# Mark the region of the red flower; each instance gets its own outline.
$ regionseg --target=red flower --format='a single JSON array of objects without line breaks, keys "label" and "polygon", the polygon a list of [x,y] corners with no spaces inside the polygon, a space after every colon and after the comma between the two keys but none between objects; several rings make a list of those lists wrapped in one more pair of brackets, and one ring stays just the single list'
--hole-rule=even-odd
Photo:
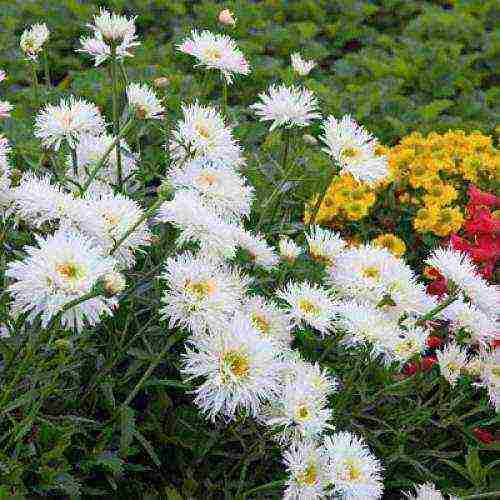
[{"label": "red flower", "polygon": [[427,344],[429,348],[437,348],[441,346],[443,341],[442,340],[440,337],[433,335],[432,335],[427,338]]},{"label": "red flower", "polygon": [[423,371],[427,371],[431,370],[434,365],[438,362],[437,357],[433,355],[429,355],[422,358],[421,364],[421,368]]},{"label": "red flower", "polygon": [[472,184],[470,184],[468,190],[468,194],[470,201],[473,205],[483,205],[496,207],[500,207],[500,197],[495,196],[494,194],[486,193],[481,191]]},{"label": "red flower", "polygon": [[465,222],[464,227],[465,231],[471,235],[479,233],[486,234],[496,233],[500,231],[500,220],[493,217],[489,209],[483,207],[475,210],[471,217]]},{"label": "red flower", "polygon": [[476,438],[480,441],[485,444],[490,444],[494,442],[494,437],[492,433],[488,431],[475,427],[472,431]]},{"label": "red flower", "polygon": [[443,278],[435,280],[427,285],[427,291],[430,295],[434,295],[441,296],[447,293],[447,281]]},{"label": "red flower", "polygon": [[455,234],[453,234],[450,238],[450,243],[453,248],[464,253],[469,253],[471,249],[471,244],[468,242],[463,238]]},{"label": "red flower", "polygon": [[406,376],[410,376],[414,375],[418,372],[420,367],[418,363],[414,361],[405,364],[403,368],[403,372]]}]

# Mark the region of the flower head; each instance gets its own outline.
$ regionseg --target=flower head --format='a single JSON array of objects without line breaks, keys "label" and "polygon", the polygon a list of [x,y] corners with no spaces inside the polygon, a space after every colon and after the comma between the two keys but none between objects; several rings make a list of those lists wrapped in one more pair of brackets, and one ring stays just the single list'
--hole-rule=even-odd
[{"label": "flower head", "polygon": [[131,83],[127,88],[127,97],[130,108],[134,110],[136,117],[140,119],[160,119],[165,111],[165,109],[161,104],[161,102],[151,88],[147,84]]},{"label": "flower head", "polygon": [[291,55],[291,62],[293,70],[300,76],[307,76],[313,68],[317,65],[315,61],[309,60],[304,60],[300,53],[295,53]]},{"label": "flower head", "polygon": [[94,16],[94,24],[87,25],[95,32],[100,33],[105,40],[117,43],[122,41],[127,38],[135,38],[135,18],[129,18],[113,13],[101,8],[98,15]]},{"label": "flower head", "polygon": [[277,86],[271,85],[268,90],[268,94],[262,92],[259,96],[261,101],[250,106],[260,118],[261,121],[273,121],[270,131],[282,126],[288,128],[295,126],[302,127],[308,126],[313,119],[322,117],[317,111],[318,105],[316,98],[310,90],[293,86],[289,87],[285,85]]},{"label": "flower head", "polygon": [[[426,483],[419,485],[415,486],[415,494],[411,493],[405,493],[405,496],[410,500],[445,500],[445,498],[436,488],[434,484],[430,483]],[[458,500],[457,497],[450,496],[450,500]]]},{"label": "flower head", "polygon": [[[214,34],[206,30],[200,33],[195,30],[192,30],[190,37],[177,46],[178,50],[194,57],[198,60],[197,66],[201,66],[206,68],[219,70],[228,84],[232,83],[235,74],[242,74],[246,75],[250,73],[250,67],[243,54],[238,48],[234,40],[226,35]],[[223,17],[228,20],[227,14]]]},{"label": "flower head", "polygon": [[21,37],[20,44],[21,49],[29,60],[36,61],[39,53],[43,50],[43,46],[49,37],[49,31],[45,23],[40,24],[35,24],[24,31]]},{"label": "flower head", "polygon": [[0,118],[6,118],[10,117],[10,113],[13,109],[13,106],[7,101],[0,101]]},{"label": "flower head", "polygon": [[286,237],[282,237],[279,242],[279,249],[280,255],[282,259],[291,263],[294,262],[301,253],[301,248],[291,239]]},{"label": "flower head", "polygon": [[347,244],[338,233],[322,228],[319,226],[313,226],[310,232],[306,234],[306,238],[309,249],[309,253],[312,259],[330,266],[334,266],[336,259],[345,248]]},{"label": "flower head", "polygon": [[263,235],[259,233],[254,234],[240,227],[235,230],[235,237],[238,245],[247,252],[255,265],[263,268],[269,270],[277,266],[279,262],[279,258],[275,251],[266,241]]},{"label": "flower head", "polygon": [[218,19],[221,24],[235,26],[236,22],[236,19],[231,11],[227,9],[223,9],[219,14]]},{"label": "flower head", "polygon": [[467,364],[468,360],[466,351],[461,347],[454,343],[450,343],[441,350],[436,352],[441,374],[451,385],[454,385],[460,377]]}]

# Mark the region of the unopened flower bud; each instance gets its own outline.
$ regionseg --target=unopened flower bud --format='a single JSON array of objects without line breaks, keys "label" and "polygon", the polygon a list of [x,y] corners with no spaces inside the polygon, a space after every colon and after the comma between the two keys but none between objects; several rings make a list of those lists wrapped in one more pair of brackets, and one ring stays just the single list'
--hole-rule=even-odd
[{"label": "unopened flower bud", "polygon": [[104,291],[107,297],[111,297],[120,293],[125,289],[126,285],[126,281],[124,277],[121,273],[114,271],[107,273],[104,277],[103,281]]},{"label": "unopened flower bud", "polygon": [[54,343],[58,350],[68,350],[71,348],[72,344],[70,340],[64,339],[56,339]]},{"label": "unopened flower bud", "polygon": [[165,77],[159,77],[154,80],[154,86],[158,88],[167,88],[170,82],[169,78]]},{"label": "unopened flower bud", "polygon": [[227,9],[223,9],[219,14],[219,18],[218,16],[219,21],[221,24],[234,26],[236,23],[236,18],[233,17],[233,13],[229,10]]},{"label": "unopened flower bud", "polygon": [[317,139],[313,136],[309,134],[304,134],[303,137],[304,142],[311,145],[317,145],[318,143]]}]

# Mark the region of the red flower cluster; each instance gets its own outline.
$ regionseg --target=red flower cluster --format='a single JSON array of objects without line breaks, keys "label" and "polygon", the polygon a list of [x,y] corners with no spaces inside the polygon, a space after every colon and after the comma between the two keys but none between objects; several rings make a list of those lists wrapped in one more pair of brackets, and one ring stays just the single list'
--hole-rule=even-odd
[{"label": "red flower cluster", "polygon": [[471,184],[468,189],[469,201],[467,208],[468,217],[464,224],[465,236],[452,235],[450,239],[451,246],[456,249],[468,254],[477,265],[485,278],[490,279],[497,263],[500,258],[500,241],[498,237],[500,232],[500,220],[492,214],[492,210],[500,207],[500,198],[493,194],[487,193],[481,191]]}]

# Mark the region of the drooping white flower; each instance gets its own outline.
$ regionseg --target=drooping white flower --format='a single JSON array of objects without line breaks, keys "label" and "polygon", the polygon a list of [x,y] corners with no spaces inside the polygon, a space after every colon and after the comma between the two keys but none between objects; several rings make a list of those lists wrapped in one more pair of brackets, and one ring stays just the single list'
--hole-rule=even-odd
[{"label": "drooping white flower", "polygon": [[362,439],[346,431],[334,433],[334,435],[325,437],[324,444],[325,452],[328,458],[328,475],[334,490],[340,497],[346,500],[373,500],[381,498],[383,492],[382,467],[379,461],[370,451]]},{"label": "drooping white flower", "polygon": [[478,307],[487,315],[494,315],[498,312],[498,308],[500,303],[500,293],[498,287],[494,285],[490,285],[480,276],[476,267],[468,255],[455,250],[450,247],[445,249],[441,248],[436,249],[425,262],[430,266],[436,269],[450,282],[455,286]]},{"label": "drooping white flower", "polygon": [[243,299],[243,292],[247,284],[245,278],[234,273],[218,261],[212,261],[200,256],[195,256],[189,252],[167,259],[164,273],[160,277],[166,282],[167,288],[162,300],[164,305],[161,311],[164,317],[169,318],[169,327],[181,326],[196,334],[205,333],[209,327],[215,327],[225,325],[240,307]]},{"label": "drooping white flower", "polygon": [[[77,169],[77,176],[74,175],[72,159],[71,155],[67,155],[66,166],[67,164],[66,176],[77,182],[82,186],[92,172],[95,165],[101,159],[114,140],[113,136],[104,133],[98,136],[91,134],[82,134],[76,146]],[[110,185],[118,183],[117,172],[117,162],[116,147],[109,154],[103,165],[95,177],[95,181]],[[121,153],[122,178],[126,179],[130,184],[131,178],[137,169],[138,155],[132,152],[126,142],[123,139],[120,143]]]},{"label": "drooping white flower", "polygon": [[165,109],[153,90],[146,84],[131,83],[128,86],[126,91],[129,105],[134,111],[137,118],[142,119],[159,119],[163,116]]},{"label": "drooping white flower", "polygon": [[319,226],[314,226],[306,236],[310,254],[312,259],[330,266],[335,266],[335,260],[342,251],[346,248],[347,244],[338,233],[322,228]]},{"label": "drooping white flower", "polygon": [[279,262],[279,258],[275,251],[266,241],[263,235],[259,233],[254,234],[240,227],[235,232],[235,237],[238,245],[250,255],[252,261],[255,265],[263,268],[269,270],[277,266]]},{"label": "drooping white flower", "polygon": [[466,351],[460,346],[454,343],[450,343],[442,349],[437,351],[436,354],[441,374],[451,385],[454,385],[460,377],[462,371],[467,366],[468,358]]},{"label": "drooping white flower", "polygon": [[388,173],[387,159],[383,156],[376,156],[375,151],[377,141],[366,129],[355,122],[350,115],[345,115],[341,120],[337,120],[334,116],[329,116],[322,126],[324,135],[319,138],[327,145],[323,150],[342,166],[342,172],[348,172],[354,176],[359,182],[375,183],[387,177]]},{"label": "drooping white flower", "polygon": [[292,444],[283,454],[283,459],[289,475],[285,492],[283,496],[284,500],[313,500],[327,498],[329,485],[327,463],[327,458],[322,447],[314,441],[300,441]]},{"label": "drooping white flower", "polygon": [[214,328],[210,335],[197,337],[191,341],[183,360],[182,374],[190,380],[204,379],[202,385],[195,390],[195,404],[214,421],[218,415],[233,419],[238,411],[245,411],[256,417],[260,412],[262,404],[278,391],[278,372],[279,364],[273,344],[258,333],[246,317],[236,314],[232,320],[219,328]]},{"label": "drooping white flower", "polygon": [[301,253],[301,248],[291,239],[286,237],[282,237],[279,242],[279,249],[280,255],[282,259],[291,263],[295,261]]},{"label": "drooping white flower", "polygon": [[49,37],[50,33],[45,23],[33,25],[22,33],[20,43],[20,47],[25,54],[27,59],[36,61],[40,52],[43,50],[43,46]]},{"label": "drooping white flower", "polygon": [[192,30],[190,37],[177,46],[178,50],[194,57],[199,61],[197,65],[210,69],[219,70],[229,85],[232,83],[235,74],[241,74],[246,75],[250,73],[250,67],[243,54],[238,48],[234,40],[226,35],[214,34],[206,30],[200,33],[195,30]]},{"label": "drooping white flower", "polygon": [[78,99],[72,96],[68,99],[62,98],[60,102],[57,106],[49,104],[38,114],[36,118],[34,135],[42,140],[42,144],[46,147],[52,147],[56,150],[58,150],[63,140],[67,141],[71,148],[75,148],[79,138],[83,134],[99,135],[105,132],[105,122],[97,106],[82,99]]},{"label": "drooping white flower", "polygon": [[[15,281],[7,288],[14,300],[12,310],[15,315],[28,312],[28,321],[33,321],[36,317],[41,316],[43,327],[47,326],[51,318],[71,302],[91,292],[101,279],[108,273],[114,271],[115,263],[114,258],[103,256],[101,249],[90,240],[73,231],[61,230],[46,238],[37,237],[37,247],[24,247],[28,257],[24,260],[9,263],[5,275]],[[92,326],[99,323],[101,315],[110,315],[116,303],[114,299],[97,296],[72,307],[61,315],[61,324],[68,329],[74,326],[80,332],[86,323]]]},{"label": "drooping white flower", "polygon": [[10,117],[10,113],[13,109],[13,106],[7,101],[0,101],[0,118],[6,118]]},{"label": "drooping white flower", "polygon": [[308,325],[316,329],[323,335],[328,334],[332,327],[332,322],[336,313],[336,307],[331,295],[330,291],[313,284],[307,282],[299,283],[290,282],[285,289],[278,292],[277,296],[281,299],[287,302],[290,308],[289,313],[295,325],[299,326]]},{"label": "drooping white flower", "polygon": [[250,319],[254,327],[262,336],[278,346],[289,348],[292,341],[290,319],[283,311],[273,304],[267,301],[262,297],[256,295],[246,300],[243,307],[243,311]]},{"label": "drooping white flower", "polygon": [[250,106],[260,118],[261,121],[273,121],[270,131],[282,126],[288,128],[295,126],[302,127],[308,126],[312,120],[322,117],[318,112],[318,104],[315,96],[310,90],[294,86],[289,87],[285,85],[277,86],[271,85],[266,93],[259,94],[260,101]]},{"label": "drooping white flower", "polygon": [[94,24],[88,24],[89,29],[90,28],[95,32],[99,32],[105,40],[116,42],[120,42],[127,38],[135,37],[135,17],[129,18],[110,12],[105,9],[101,8],[98,15],[94,15]]},{"label": "drooping white flower", "polygon": [[224,218],[236,221],[249,216],[253,199],[253,188],[245,183],[245,178],[225,162],[219,159],[213,159],[206,157],[201,157],[191,161],[185,166],[173,170],[169,176],[169,180],[174,189],[185,188],[190,189],[198,193],[202,201],[211,211]]},{"label": "drooping white flower", "polygon": [[238,228],[227,222],[209,209],[203,202],[199,194],[191,190],[178,190],[173,199],[163,203],[159,209],[157,216],[158,222],[171,223],[182,231],[177,241],[180,246],[190,242],[195,242],[199,244],[201,252],[208,255],[226,258],[234,257],[236,250],[236,235]]},{"label": "drooping white flower", "polygon": [[[435,485],[430,482],[415,486],[415,494],[409,492],[405,493],[405,497],[411,500],[445,500],[445,497],[436,489]],[[448,500],[458,500],[458,497],[450,496]]]},{"label": "drooping white flower", "polygon": [[300,53],[293,53],[291,56],[291,62],[293,70],[300,76],[307,76],[313,68],[317,65],[315,61],[311,60],[304,60]]},{"label": "drooping white flower", "polygon": [[242,149],[234,138],[231,129],[225,125],[222,115],[214,107],[201,105],[196,102],[190,105],[182,105],[183,119],[178,121],[170,139],[169,148],[171,158],[178,162],[183,162],[189,158],[208,157],[225,161],[229,166],[238,167],[245,162],[242,153]]}]

